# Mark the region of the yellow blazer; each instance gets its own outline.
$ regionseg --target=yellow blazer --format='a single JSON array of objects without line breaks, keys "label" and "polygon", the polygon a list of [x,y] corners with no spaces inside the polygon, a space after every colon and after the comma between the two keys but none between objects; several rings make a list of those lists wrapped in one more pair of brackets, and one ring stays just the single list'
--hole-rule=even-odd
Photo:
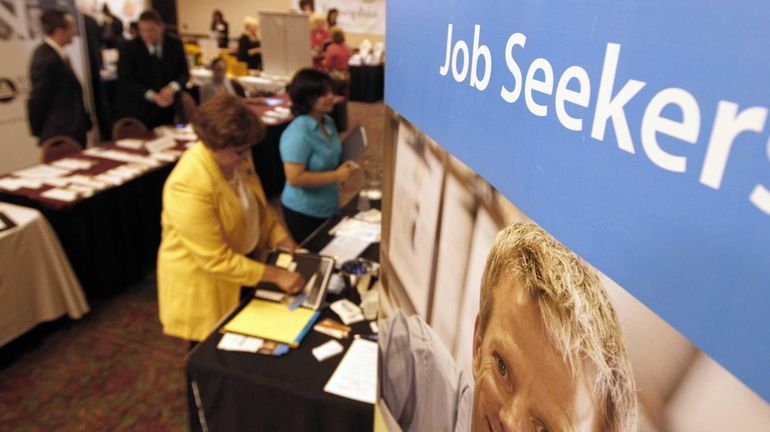
[{"label": "yellow blazer", "polygon": [[[160,319],[165,334],[195,341],[203,340],[213,329],[216,323],[239,302],[240,286],[253,286],[262,278],[265,265],[247,257],[245,213],[236,193],[223,176],[209,149],[199,142],[185,152],[165,183],[163,192],[162,237],[158,254],[157,275]],[[239,169],[239,175],[245,176],[247,184],[255,194],[260,205],[260,237],[258,247],[274,247],[288,236],[272,208],[268,205],[259,179],[254,170],[252,161],[248,160]]]}]

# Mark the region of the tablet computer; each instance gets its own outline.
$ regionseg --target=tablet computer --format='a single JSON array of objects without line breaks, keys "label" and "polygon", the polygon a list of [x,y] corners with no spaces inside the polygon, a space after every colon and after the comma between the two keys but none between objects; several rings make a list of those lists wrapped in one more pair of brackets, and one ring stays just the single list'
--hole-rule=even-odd
[{"label": "tablet computer", "polygon": [[301,306],[310,309],[317,310],[322,306],[325,299],[330,279],[335,266],[335,259],[331,257],[319,255],[312,253],[291,253],[277,249],[270,252],[266,260],[267,264],[273,265],[297,272],[301,274],[306,282],[306,286],[301,295],[306,296]]},{"label": "tablet computer", "polygon": [[349,161],[356,161],[363,155],[368,145],[365,130],[362,125],[356,125],[350,131],[342,143],[342,162]]}]

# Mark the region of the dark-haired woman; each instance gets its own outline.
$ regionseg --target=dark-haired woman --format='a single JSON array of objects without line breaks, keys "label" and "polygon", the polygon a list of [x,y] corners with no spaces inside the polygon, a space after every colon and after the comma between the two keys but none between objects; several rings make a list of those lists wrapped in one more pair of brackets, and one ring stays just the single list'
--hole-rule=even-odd
[{"label": "dark-haired woman", "polygon": [[331,78],[325,73],[317,69],[307,68],[296,73],[288,87],[292,103],[292,112],[296,117],[282,134],[280,142],[280,150],[287,181],[281,197],[284,218],[291,234],[298,242],[302,241],[328,218],[339,211],[338,184],[348,180],[357,165],[351,162],[341,163],[341,142],[333,120],[328,114],[332,112],[334,103]]},{"label": "dark-haired woman", "polygon": [[162,237],[158,254],[157,273],[160,319],[165,334],[194,342],[203,340],[225,314],[238,304],[241,286],[252,286],[263,280],[273,282],[286,292],[295,293],[303,288],[304,283],[298,274],[253,260],[250,256],[255,249],[281,247],[294,249],[297,245],[287,234],[266,199],[251,159],[251,147],[264,137],[265,126],[236,95],[220,94],[201,105],[193,127],[200,141],[184,153],[165,183],[163,192]]},{"label": "dark-haired woman", "polygon": [[212,16],[212,20],[210,30],[215,37],[218,43],[218,48],[227,48],[229,41],[229,25],[227,21],[225,21],[223,14],[220,10],[214,10]]}]

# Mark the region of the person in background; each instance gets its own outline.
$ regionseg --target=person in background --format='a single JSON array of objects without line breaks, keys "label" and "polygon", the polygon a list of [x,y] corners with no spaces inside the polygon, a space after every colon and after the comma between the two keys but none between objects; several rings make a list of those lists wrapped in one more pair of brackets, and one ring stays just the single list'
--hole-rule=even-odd
[{"label": "person in background", "polygon": [[40,19],[41,27],[45,36],[44,41],[33,52],[30,68],[31,89],[27,107],[27,111],[31,133],[39,139],[38,145],[49,138],[60,135],[71,137],[85,147],[87,140],[87,132],[92,125],[84,104],[82,86],[72,67],[69,57],[63,48],[71,43],[76,32],[75,18],[70,14],[58,9],[47,9],[42,12]]},{"label": "person in background", "polygon": [[334,82],[334,94],[343,95],[347,97],[349,90],[350,73],[349,72],[349,61],[352,54],[350,47],[345,42],[345,37],[344,33],[340,27],[334,27],[330,29],[331,43],[327,46],[322,63],[323,69],[327,71]]},{"label": "person in background", "polygon": [[105,140],[110,139],[112,121],[109,104],[107,101],[106,91],[100,73],[102,66],[102,56],[101,49],[102,45],[101,36],[101,30],[95,18],[81,10],[85,31],[85,38],[88,56],[89,70],[92,97],[94,105],[92,108],[96,118],[101,140]]},{"label": "person in background", "polygon": [[312,0],[300,0],[299,3],[299,7],[302,12],[313,13],[314,11],[314,1]]},{"label": "person in background", "polygon": [[212,72],[212,79],[203,85],[200,90],[201,103],[206,101],[219,94],[223,93],[237,96],[243,98],[247,97],[245,90],[237,81],[227,78],[227,67],[223,57],[218,57],[213,60],[209,66]]},{"label": "person in background", "polygon": [[134,20],[129,23],[129,27],[128,32],[129,36],[129,40],[132,40],[138,37],[139,37],[138,21]]},{"label": "person in background", "polygon": [[336,26],[337,26],[338,10],[339,9],[334,8],[330,8],[327,13],[326,22],[327,20],[327,28],[331,29]]},{"label": "person in background", "polygon": [[183,90],[189,78],[189,74],[187,62],[181,40],[165,32],[165,27],[159,14],[152,10],[146,10],[139,16],[139,37],[123,44],[120,48],[118,68],[117,118],[132,117],[139,119],[149,128],[154,128],[160,125],[173,124],[175,113],[181,113],[181,100],[179,92]]},{"label": "person in background", "polygon": [[244,20],[244,30],[238,41],[238,55],[237,57],[239,61],[247,63],[248,69],[257,70],[261,70],[262,68],[261,43],[257,36],[258,22],[253,17],[247,16]]},{"label": "person in background", "polygon": [[122,20],[119,18],[114,16],[106,3],[102,7],[103,22],[101,28],[102,38],[102,42],[105,48],[109,49],[116,48],[124,41],[123,33],[124,31],[124,26]]},{"label": "person in background", "polygon": [[328,218],[339,211],[338,183],[347,181],[357,166],[354,162],[341,163],[341,142],[333,120],[328,114],[333,110],[332,80],[325,72],[312,68],[306,68],[297,72],[288,86],[288,90],[292,103],[291,108],[295,118],[282,134],[279,147],[287,182],[281,197],[284,219],[290,232],[296,240],[301,242]]},{"label": "person in background", "polygon": [[324,55],[324,48],[329,39],[329,34],[326,28],[326,19],[323,15],[317,14],[313,14],[310,18],[310,24],[311,28],[310,32],[311,42],[311,49],[313,61],[313,66],[320,69],[321,68]]},{"label": "person in background", "polygon": [[229,24],[224,20],[223,13],[219,10],[214,10],[213,13],[210,29],[215,38],[217,39],[219,48],[227,48],[229,41]]},{"label": "person in background", "polygon": [[265,133],[265,125],[234,95],[220,94],[202,104],[192,127],[201,140],[184,153],[165,183],[163,191],[162,235],[157,264],[159,315],[165,334],[193,342],[201,341],[211,332],[218,321],[238,304],[242,286],[253,286],[262,280],[271,282],[287,293],[297,293],[305,286],[300,274],[253,260],[253,251],[280,247],[293,250],[298,247],[281,224],[275,212],[268,204],[251,159],[252,146],[261,141]]}]

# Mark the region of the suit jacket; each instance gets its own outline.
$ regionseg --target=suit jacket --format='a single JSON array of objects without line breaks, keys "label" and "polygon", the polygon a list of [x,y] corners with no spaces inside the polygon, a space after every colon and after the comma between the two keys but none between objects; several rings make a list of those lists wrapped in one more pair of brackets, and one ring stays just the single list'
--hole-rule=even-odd
[{"label": "suit jacket", "polygon": [[[223,316],[239,303],[240,286],[252,286],[262,279],[265,265],[246,257],[247,250],[245,211],[234,189],[223,176],[210,151],[200,142],[184,153],[165,183],[163,192],[162,239],[158,254],[157,272],[160,320],[165,334],[195,341],[203,340]],[[248,187],[255,195],[259,204],[260,239],[257,247],[272,249],[289,236],[266,200],[260,181],[249,159],[238,171],[238,175],[244,176]]]},{"label": "suit jacket", "polygon": [[146,45],[142,39],[138,37],[121,45],[119,53],[118,70],[119,79],[117,101],[117,118],[128,117],[134,117],[142,120],[145,125],[152,128],[162,124],[169,124],[173,122],[174,106],[163,109],[145,99],[145,93],[149,90],[158,91],[173,81],[183,90],[189,78],[188,66],[181,41],[176,37],[166,34],[162,40],[162,59],[150,54]]},{"label": "suit jacket", "polygon": [[85,146],[86,142],[86,134],[90,126],[90,119],[85,109],[81,84],[71,67],[60,56],[53,47],[44,42],[35,49],[30,66],[30,74],[32,87],[27,107],[30,130],[41,142],[48,138],[59,135],[64,135],[72,137]]}]

